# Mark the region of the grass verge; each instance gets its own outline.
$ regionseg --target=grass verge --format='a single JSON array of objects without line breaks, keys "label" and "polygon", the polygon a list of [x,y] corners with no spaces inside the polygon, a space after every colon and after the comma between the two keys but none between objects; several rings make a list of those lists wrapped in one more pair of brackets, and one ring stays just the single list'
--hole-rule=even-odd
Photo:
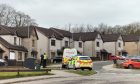
[{"label": "grass verge", "polygon": [[25,77],[34,76],[47,75],[52,75],[54,74],[43,72],[19,72],[19,76],[18,77],[17,72],[0,72],[0,79],[7,79],[12,78]]},{"label": "grass verge", "polygon": [[89,76],[97,73],[97,72],[93,70],[89,71],[91,70],[67,70],[69,71],[65,71],[68,72],[78,74],[84,76]]}]

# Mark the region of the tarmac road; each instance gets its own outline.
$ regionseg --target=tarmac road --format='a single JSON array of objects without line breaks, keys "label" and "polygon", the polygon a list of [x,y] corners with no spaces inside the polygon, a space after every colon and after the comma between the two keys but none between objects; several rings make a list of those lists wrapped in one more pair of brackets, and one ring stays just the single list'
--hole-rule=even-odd
[{"label": "tarmac road", "polygon": [[140,74],[126,73],[122,73],[126,71],[124,70],[120,71],[120,70],[116,72],[117,71],[112,72],[114,71],[109,72],[111,71],[107,71],[101,68],[104,66],[113,63],[110,61],[103,61],[101,62],[96,62],[95,61],[94,66],[93,68],[100,73],[90,76],[81,76],[68,73],[66,75],[66,72],[60,71],[57,73],[61,74],[61,77],[54,78],[48,79],[39,80],[31,81],[24,82],[18,83],[20,82],[16,83],[14,84],[140,84],[140,79],[139,81],[140,75]]}]

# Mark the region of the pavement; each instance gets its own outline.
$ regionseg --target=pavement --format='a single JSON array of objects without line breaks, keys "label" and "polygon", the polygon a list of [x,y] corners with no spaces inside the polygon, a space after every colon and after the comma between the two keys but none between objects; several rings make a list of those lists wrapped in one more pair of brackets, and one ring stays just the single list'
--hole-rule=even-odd
[{"label": "pavement", "polygon": [[53,70],[50,72],[56,75],[50,75],[40,76],[28,77],[16,78],[8,79],[0,80],[0,84],[7,84],[16,83],[23,82],[24,80],[24,82],[38,80],[48,79],[55,78],[60,78],[69,77],[73,77],[74,75],[74,77],[78,76],[76,77],[81,76],[73,73],[69,73],[61,70]]},{"label": "pavement", "polygon": [[[47,79],[56,78],[60,78],[75,77],[79,77],[81,76],[73,73],[69,73],[62,70],[53,70],[50,72],[56,75],[50,75],[40,76],[30,77],[16,78],[8,79],[0,80],[0,84],[6,84],[17,83],[29,81],[40,80]],[[132,70],[126,69],[121,69],[113,68],[113,65],[109,65],[101,67],[103,68],[103,70],[111,72],[109,71],[117,71],[115,72],[120,71],[124,71],[129,73],[133,71]],[[59,65],[51,65],[51,67],[58,67],[61,65],[57,64]]]}]

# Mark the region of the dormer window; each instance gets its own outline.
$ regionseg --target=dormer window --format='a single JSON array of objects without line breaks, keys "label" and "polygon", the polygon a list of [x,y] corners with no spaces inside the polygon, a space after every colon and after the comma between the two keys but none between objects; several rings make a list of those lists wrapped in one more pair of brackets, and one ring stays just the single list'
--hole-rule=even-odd
[{"label": "dormer window", "polygon": [[100,47],[100,43],[98,42],[96,42],[96,46],[99,47]]},{"label": "dormer window", "polygon": [[51,40],[51,46],[55,46],[55,40]]},{"label": "dormer window", "polygon": [[65,41],[65,47],[68,47],[68,41]]},{"label": "dormer window", "polygon": [[14,45],[17,45],[16,41],[17,39],[18,38],[14,37]]},{"label": "dormer window", "polygon": [[82,42],[79,42],[79,48],[82,48]]},{"label": "dormer window", "polygon": [[121,43],[119,41],[118,46],[119,47],[121,47]]}]

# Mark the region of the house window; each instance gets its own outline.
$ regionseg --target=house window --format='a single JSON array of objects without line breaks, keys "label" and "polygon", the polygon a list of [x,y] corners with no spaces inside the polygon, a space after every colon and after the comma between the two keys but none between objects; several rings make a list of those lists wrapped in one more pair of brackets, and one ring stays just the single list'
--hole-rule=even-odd
[{"label": "house window", "polygon": [[10,55],[9,59],[11,60],[15,60],[16,58],[15,52],[14,51],[10,51]]},{"label": "house window", "polygon": [[19,46],[20,44],[20,37],[19,39]]},{"label": "house window", "polygon": [[55,40],[51,40],[51,46],[55,46]]},{"label": "house window", "polygon": [[100,43],[98,42],[96,42],[96,46],[99,47],[100,47]]},{"label": "house window", "polygon": [[32,47],[35,47],[35,40],[32,40]]},{"label": "house window", "polygon": [[119,47],[121,47],[121,43],[119,41],[118,46]]},{"label": "house window", "polygon": [[24,60],[27,59],[28,54],[26,52],[25,55]]},{"label": "house window", "polygon": [[121,52],[118,52],[118,55],[121,55]]},{"label": "house window", "polygon": [[16,45],[16,39],[18,38],[14,37],[14,45]]},{"label": "house window", "polygon": [[65,47],[68,47],[68,41],[65,41]]},{"label": "house window", "polygon": [[22,60],[22,52],[18,52],[18,60]]},{"label": "house window", "polygon": [[79,48],[82,48],[82,42],[79,42]]}]

